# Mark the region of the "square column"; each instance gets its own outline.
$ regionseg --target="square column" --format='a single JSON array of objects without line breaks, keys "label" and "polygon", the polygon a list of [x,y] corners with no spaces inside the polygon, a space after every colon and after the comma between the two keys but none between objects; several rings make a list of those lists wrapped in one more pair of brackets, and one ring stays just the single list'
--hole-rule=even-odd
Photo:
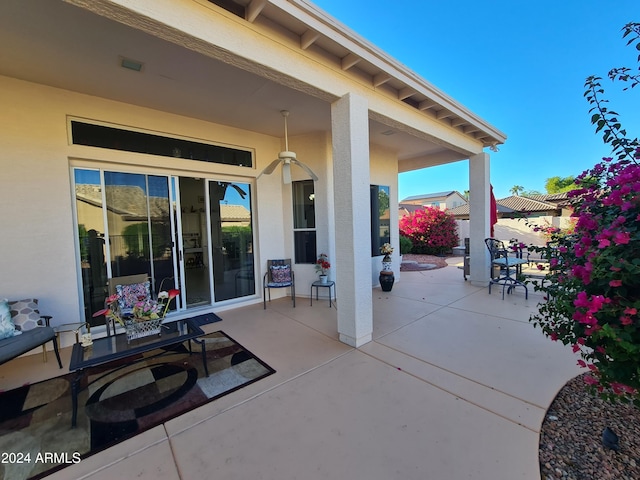
[{"label": "square column", "polygon": [[335,218],[336,281],[338,292],[339,305],[337,313],[339,340],[355,348],[371,341],[373,328],[370,245],[370,172],[368,106],[366,99],[350,93],[333,103],[331,108]]},{"label": "square column", "polygon": [[469,158],[470,211],[470,282],[476,286],[488,286],[490,270],[490,254],[483,240],[490,236],[490,158],[489,154],[483,152]]}]

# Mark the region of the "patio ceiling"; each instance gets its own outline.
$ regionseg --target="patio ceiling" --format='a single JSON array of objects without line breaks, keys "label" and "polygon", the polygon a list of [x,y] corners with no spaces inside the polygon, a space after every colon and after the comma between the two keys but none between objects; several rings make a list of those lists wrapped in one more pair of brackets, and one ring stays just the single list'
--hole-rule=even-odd
[{"label": "patio ceiling", "polygon": [[[330,99],[298,90],[228,64],[59,0],[3,0],[0,4],[0,74],[42,84],[240,128],[277,137],[282,137],[282,121],[278,111],[286,109],[291,112],[289,131],[291,136],[320,131],[331,131]],[[303,2],[217,0],[213,2],[237,9],[250,21],[300,37],[301,47],[340,59],[341,68],[360,79],[369,79],[376,87],[394,95],[405,104],[455,128],[487,145],[504,142],[503,135],[418,77],[413,78],[393,60],[319,10]],[[387,118],[370,119],[370,142],[398,151],[401,171],[466,158],[465,153],[395,127]],[[143,63],[142,72],[131,71],[120,66],[123,58]],[[348,33],[354,40],[351,50],[337,41],[335,32]],[[297,19],[291,3],[304,8],[309,18]],[[403,71],[407,78],[391,75],[390,71]],[[312,29],[309,23],[325,28]]]}]

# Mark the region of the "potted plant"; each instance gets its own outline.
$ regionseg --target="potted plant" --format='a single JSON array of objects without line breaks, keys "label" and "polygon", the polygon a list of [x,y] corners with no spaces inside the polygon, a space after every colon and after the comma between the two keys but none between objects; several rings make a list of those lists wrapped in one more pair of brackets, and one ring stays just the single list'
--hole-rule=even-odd
[{"label": "potted plant", "polygon": [[319,278],[322,283],[327,283],[327,272],[331,266],[328,260],[328,256],[322,252],[318,257],[315,266],[316,272],[320,273],[319,274]]},{"label": "potted plant", "polygon": [[394,250],[390,243],[385,243],[380,247],[380,251],[384,256],[382,262],[382,270],[380,273],[379,280],[382,290],[387,292],[391,290],[393,286],[395,279],[391,265],[391,255]]}]

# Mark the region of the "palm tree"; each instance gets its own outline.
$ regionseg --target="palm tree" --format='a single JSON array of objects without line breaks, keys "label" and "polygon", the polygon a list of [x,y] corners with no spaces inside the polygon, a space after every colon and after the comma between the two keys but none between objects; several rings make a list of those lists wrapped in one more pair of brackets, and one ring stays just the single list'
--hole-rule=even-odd
[{"label": "palm tree", "polygon": [[510,193],[513,195],[518,196],[519,194],[520,193],[524,191],[524,187],[523,187],[519,185],[515,185],[510,189]]}]

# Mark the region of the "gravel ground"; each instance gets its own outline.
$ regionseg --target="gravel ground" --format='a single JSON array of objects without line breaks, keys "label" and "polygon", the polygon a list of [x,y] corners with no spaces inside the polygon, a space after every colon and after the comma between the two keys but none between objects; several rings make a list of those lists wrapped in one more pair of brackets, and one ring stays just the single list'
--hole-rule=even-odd
[{"label": "gravel ground", "polygon": [[[542,480],[560,479],[573,480],[640,480],[640,410],[632,406],[609,403],[589,393],[581,375],[570,381],[562,388],[550,407],[543,423],[540,439],[539,456]],[[619,438],[619,451],[614,451],[602,445],[602,432],[608,426]]]},{"label": "gravel ground", "polygon": [[446,267],[447,263],[445,258],[431,255],[407,254],[403,254],[403,262],[415,261],[419,264],[431,265],[435,265],[435,267],[420,267],[416,265],[405,264],[400,266],[400,271],[414,271],[427,270]]}]

